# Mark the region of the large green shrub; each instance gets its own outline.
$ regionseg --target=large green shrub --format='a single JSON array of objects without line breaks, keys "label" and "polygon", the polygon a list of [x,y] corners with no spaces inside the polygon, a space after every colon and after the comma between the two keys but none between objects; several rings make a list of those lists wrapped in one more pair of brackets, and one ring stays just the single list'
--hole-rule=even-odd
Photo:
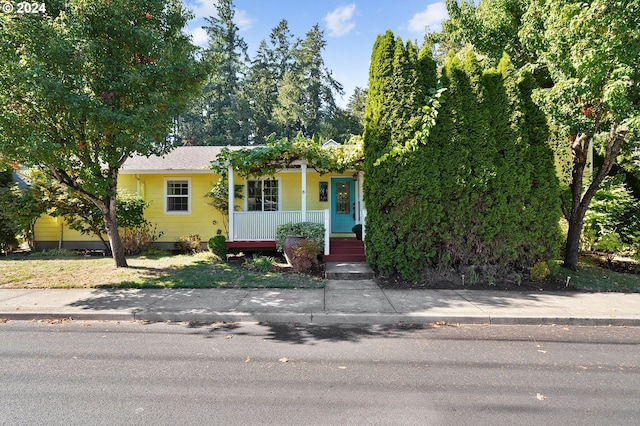
[{"label": "large green shrub", "polygon": [[404,45],[389,32],[377,40],[372,54],[369,97],[367,101],[365,136],[365,202],[367,206],[367,260],[381,274],[399,273],[406,280],[417,280],[422,269],[437,267],[462,271],[470,269],[481,271],[486,280],[516,269],[524,271],[539,260],[547,260],[556,254],[559,238],[558,222],[560,217],[558,186],[551,152],[545,144],[548,133],[544,117],[531,101],[528,80],[518,78],[506,57],[497,69],[484,70],[471,52],[462,61],[450,53],[442,70],[440,82],[436,81],[435,64],[427,48],[417,56],[411,42]]},{"label": "large green shrub", "polygon": [[278,226],[276,234],[276,247],[278,251],[283,251],[284,247],[284,241],[287,236],[300,236],[316,242],[320,248],[324,247],[324,243],[325,229],[323,224],[308,222],[301,222],[297,223],[289,223]]}]

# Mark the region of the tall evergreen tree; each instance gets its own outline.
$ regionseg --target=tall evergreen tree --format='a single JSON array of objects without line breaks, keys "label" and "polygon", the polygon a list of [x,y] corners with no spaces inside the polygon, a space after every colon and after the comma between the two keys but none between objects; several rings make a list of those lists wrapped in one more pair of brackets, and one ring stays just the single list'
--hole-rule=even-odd
[{"label": "tall evergreen tree", "polygon": [[[435,61],[427,46],[418,54],[410,43],[404,44],[389,32],[377,40],[373,50],[370,74],[370,90],[366,109],[365,150],[365,201],[367,208],[367,257],[372,266],[382,274],[398,273],[407,280],[415,280],[425,268],[436,267],[491,279],[530,265],[537,260],[549,258],[557,245],[558,201],[557,182],[547,177],[555,168],[546,151],[530,147],[529,125],[540,127],[538,111],[527,104],[513,68],[506,59],[499,69],[484,70],[471,50],[463,62],[450,52],[442,70],[440,82],[444,88],[444,95],[438,97]],[[544,171],[534,178],[533,161]],[[528,210],[545,208],[545,214],[535,215]]]},{"label": "tall evergreen tree", "polygon": [[395,237],[390,231],[391,226],[389,218],[392,199],[387,183],[392,180],[388,178],[393,175],[394,168],[388,163],[376,164],[377,160],[386,153],[391,142],[391,102],[393,95],[395,37],[391,31],[387,31],[384,35],[379,35],[374,43],[371,60],[369,75],[369,90],[365,110],[364,153],[364,169],[366,177],[364,181],[364,201],[367,208],[367,226],[366,230],[367,260],[371,266],[383,273],[391,273],[396,269],[392,257],[388,254],[396,245]]},{"label": "tall evergreen tree", "polygon": [[255,143],[262,143],[269,134],[278,133],[278,127],[273,118],[273,111],[277,103],[279,90],[285,73],[291,70],[293,58],[293,39],[286,20],[282,20],[271,32],[268,44],[266,40],[262,41],[252,62],[245,81],[245,92],[250,103],[251,113],[252,138]]},{"label": "tall evergreen tree", "polygon": [[293,63],[291,69],[284,73],[278,95],[278,103],[273,112],[274,118],[279,127],[282,136],[293,136],[299,132],[306,136],[311,136],[320,132],[322,124],[332,117],[336,110],[334,92],[341,94],[343,90],[341,84],[332,77],[331,73],[325,66],[322,53],[326,45],[324,34],[316,23],[306,35],[305,39],[297,41],[293,54]]},{"label": "tall evergreen tree", "polygon": [[205,18],[209,25],[205,28],[209,39],[207,47],[203,54],[204,61],[210,65],[212,71],[203,89],[201,98],[196,100],[182,119],[182,138],[196,145],[246,145],[249,139],[250,130],[249,119],[249,104],[244,94],[243,85],[248,59],[246,43],[239,34],[239,30],[233,21],[235,13],[232,0],[220,0],[216,2],[217,15]]}]

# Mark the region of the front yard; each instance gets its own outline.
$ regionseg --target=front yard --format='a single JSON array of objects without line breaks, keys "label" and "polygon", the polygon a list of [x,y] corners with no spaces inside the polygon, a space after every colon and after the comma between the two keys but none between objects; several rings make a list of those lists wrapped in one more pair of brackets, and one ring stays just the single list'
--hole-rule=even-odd
[{"label": "front yard", "polygon": [[128,258],[129,268],[114,268],[112,259],[108,257],[62,257],[58,256],[46,257],[37,257],[22,255],[0,257],[0,288],[324,288],[324,281],[315,277],[292,273],[251,271],[237,264],[218,262],[208,251],[191,255],[170,255],[155,257],[136,256]]}]

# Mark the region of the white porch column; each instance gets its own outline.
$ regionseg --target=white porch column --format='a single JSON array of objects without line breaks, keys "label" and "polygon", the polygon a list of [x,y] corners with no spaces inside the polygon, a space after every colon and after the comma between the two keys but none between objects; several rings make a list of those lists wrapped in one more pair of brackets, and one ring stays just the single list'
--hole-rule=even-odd
[{"label": "white porch column", "polygon": [[324,254],[329,256],[330,252],[330,236],[331,232],[330,225],[330,210],[325,208],[324,213],[324,221],[325,231],[324,250]]},{"label": "white porch column", "polygon": [[235,202],[234,195],[235,184],[234,181],[234,172],[233,168],[230,164],[228,167],[228,228],[229,230],[228,241],[233,242],[234,240],[234,200]]},{"label": "white porch column", "polygon": [[307,201],[306,197],[307,179],[307,164],[302,162],[301,167],[301,220],[306,223],[307,217]]}]

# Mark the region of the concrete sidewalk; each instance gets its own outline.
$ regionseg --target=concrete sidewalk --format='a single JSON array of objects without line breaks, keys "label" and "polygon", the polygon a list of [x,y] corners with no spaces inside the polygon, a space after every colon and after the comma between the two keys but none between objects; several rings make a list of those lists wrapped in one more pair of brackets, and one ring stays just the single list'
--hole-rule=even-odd
[{"label": "concrete sidewalk", "polygon": [[142,290],[72,289],[0,289],[0,319],[17,320],[68,318],[79,320],[122,320],[227,322],[258,321],[327,324],[371,324],[408,323],[521,324],[606,325],[640,326],[640,294],[606,293],[531,293],[461,290],[381,290],[373,280],[348,281],[328,280],[325,289],[146,289]]}]

